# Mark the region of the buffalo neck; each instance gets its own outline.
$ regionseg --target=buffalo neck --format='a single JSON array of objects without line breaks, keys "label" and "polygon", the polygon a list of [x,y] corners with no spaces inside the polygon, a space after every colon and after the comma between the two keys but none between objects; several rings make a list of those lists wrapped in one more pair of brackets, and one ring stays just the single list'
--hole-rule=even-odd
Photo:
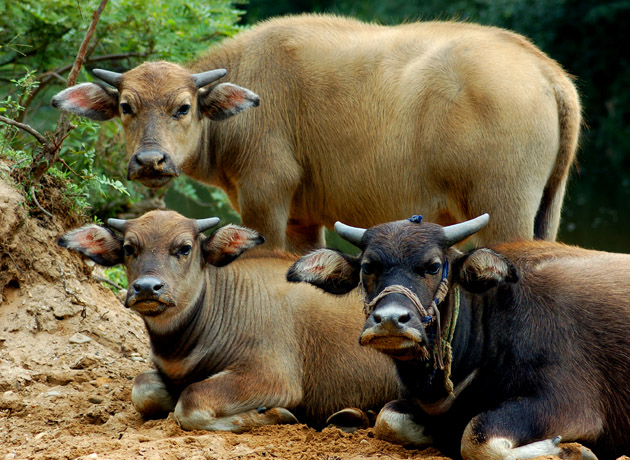
[{"label": "buffalo neck", "polygon": [[[235,176],[232,166],[238,162],[235,156],[240,153],[237,147],[252,134],[243,130],[241,118],[247,114],[239,114],[228,120],[215,121],[202,116],[202,132],[197,147],[190,157],[181,167],[183,172],[194,179],[207,184],[227,190],[234,187]],[[223,41],[222,46],[215,48],[192,64],[189,68],[191,72],[202,72],[222,68],[227,70],[227,74],[222,81],[228,82],[247,87],[247,84],[239,81],[239,62],[238,58],[240,51],[238,44],[233,40]]]},{"label": "buffalo neck", "polygon": [[147,328],[150,338],[152,353],[166,359],[176,359],[188,356],[197,345],[203,326],[202,317],[205,306],[207,293],[205,286],[200,291],[196,299],[190,307],[185,308],[185,316],[181,319],[177,321],[177,326],[167,332],[157,332],[148,327]]},{"label": "buffalo neck", "polygon": [[481,356],[481,349],[472,333],[479,321],[476,304],[480,300],[461,288],[457,294],[460,299],[455,299],[452,288],[442,303],[440,310],[443,319],[442,326],[444,335],[454,310],[456,301],[459,301],[459,310],[451,343],[452,355],[450,366],[450,375],[447,367],[443,370],[434,364],[434,357],[428,360],[420,359],[404,361],[395,361],[399,376],[404,385],[406,393],[413,395],[421,395],[421,402],[431,404],[442,401],[452,395],[447,388],[447,377],[451,380],[457,394],[459,384],[463,383],[470,384],[477,365],[477,357]]},{"label": "buffalo neck", "polygon": [[239,328],[243,326],[242,311],[238,294],[248,290],[240,286],[238,278],[230,274],[230,267],[218,268],[207,266],[205,270],[202,287],[197,298],[182,319],[178,321],[178,326],[166,333],[157,333],[149,330],[153,358],[164,379],[177,386],[184,386],[194,381],[199,381],[224,370],[238,359],[239,351],[243,349],[242,333]]}]

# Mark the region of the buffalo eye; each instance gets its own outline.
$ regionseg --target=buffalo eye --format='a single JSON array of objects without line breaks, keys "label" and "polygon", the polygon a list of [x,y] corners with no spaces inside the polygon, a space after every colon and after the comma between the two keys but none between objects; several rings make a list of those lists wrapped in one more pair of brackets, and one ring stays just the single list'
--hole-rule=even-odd
[{"label": "buffalo eye", "polygon": [[178,108],[175,118],[179,118],[187,114],[189,114],[188,113],[190,109],[190,105],[189,104],[185,104],[181,106]]},{"label": "buffalo eye", "polygon": [[123,114],[130,114],[132,113],[132,109],[130,105],[128,103],[124,103],[124,102],[120,104],[120,107]]},{"label": "buffalo eye", "polygon": [[125,257],[129,257],[134,255],[135,253],[135,249],[132,245],[126,244],[124,244],[122,250],[123,248],[123,253]]},{"label": "buffalo eye", "polygon": [[379,265],[375,262],[364,262],[361,266],[361,270],[363,274],[368,276],[371,275],[375,275],[379,269]]},{"label": "buffalo eye", "polygon": [[178,256],[185,256],[189,255],[192,249],[192,246],[187,244],[182,246],[178,249],[178,250],[176,254]]},{"label": "buffalo eye", "polygon": [[441,267],[441,263],[440,262],[437,262],[433,263],[427,267],[426,272],[428,274],[434,275],[438,273]]}]

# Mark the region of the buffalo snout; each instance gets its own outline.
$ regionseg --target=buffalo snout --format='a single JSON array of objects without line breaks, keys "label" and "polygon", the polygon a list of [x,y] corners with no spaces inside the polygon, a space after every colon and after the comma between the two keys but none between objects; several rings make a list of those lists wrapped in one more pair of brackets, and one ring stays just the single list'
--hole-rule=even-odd
[{"label": "buffalo snout", "polygon": [[128,162],[128,180],[137,180],[147,187],[156,188],[162,187],[174,178],[179,176],[180,172],[178,168],[168,153],[158,150],[143,150],[135,153]]},{"label": "buffalo snout", "polygon": [[167,308],[176,305],[170,293],[170,289],[166,283],[158,278],[149,276],[144,276],[137,279],[133,282],[128,290],[125,306],[132,309],[145,316],[155,316],[161,313]]},{"label": "buffalo snout", "polygon": [[360,345],[369,346],[398,359],[409,359],[417,355],[424,356],[428,341],[423,325],[419,316],[406,305],[407,302],[399,301],[402,296],[392,295],[383,299],[369,315],[359,339]]}]

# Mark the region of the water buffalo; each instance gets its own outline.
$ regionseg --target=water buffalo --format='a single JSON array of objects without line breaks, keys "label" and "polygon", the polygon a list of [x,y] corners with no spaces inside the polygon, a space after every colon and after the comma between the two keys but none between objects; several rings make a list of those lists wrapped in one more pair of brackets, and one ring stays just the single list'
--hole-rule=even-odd
[{"label": "water buffalo", "polygon": [[133,384],[132,401],[136,409],[145,417],[161,417],[174,410],[175,420],[185,429],[244,431],[256,426],[300,420],[318,426],[325,423],[327,416],[347,407],[363,409],[378,408],[399,395],[399,386],[394,367],[385,356],[359,346],[355,338],[363,324],[360,298],[341,299],[321,292],[311,286],[286,283],[285,273],[295,258],[282,253],[258,251],[239,257],[244,251],[261,243],[263,238],[253,230],[231,225],[220,228],[207,238],[202,232],[218,223],[218,219],[190,220],[172,211],[153,211],[137,219],[126,221],[111,219],[107,223],[116,233],[105,227],[90,225],[69,232],[58,241],[60,245],[83,254],[102,265],[125,264],[129,286],[125,305],[140,314],[148,330],[155,369],[139,375]]},{"label": "water buffalo", "polygon": [[361,255],[349,256],[323,248],[297,261],[288,274],[289,281],[306,281],[338,295],[359,286],[364,295],[367,319],[359,342],[393,357],[406,397],[388,404],[379,415],[375,429],[380,437],[404,443],[421,444],[433,441],[447,452],[458,446],[464,459],[523,459],[552,454],[567,458],[595,459],[593,452],[583,448],[581,452],[558,446],[560,439],[581,442],[606,459],[630,453],[630,277],[630,255],[594,251],[551,242],[535,241],[506,243],[463,253],[451,246],[482,228],[489,218],[485,215],[467,222],[446,227],[430,223],[399,221],[380,225],[366,230],[337,224],[340,234],[361,248]]},{"label": "water buffalo", "polygon": [[[129,160],[128,177],[152,187],[161,186],[182,172],[199,181],[223,188],[244,224],[264,234],[269,248],[291,248],[298,251],[323,245],[323,226],[331,227],[336,219],[364,227],[405,217],[422,208],[427,219],[447,226],[490,211],[494,220],[474,237],[480,244],[534,237],[555,240],[568,173],[575,159],[581,120],[581,106],[573,83],[561,67],[522,36],[503,29],[458,22],[421,22],[389,27],[329,15],[304,15],[271,19],[219,44],[187,67],[165,62],[148,62],[121,74],[96,69],[94,74],[114,87],[85,82],[55,95],[52,106],[97,120],[121,117]],[[226,74],[232,83],[215,83]],[[257,105],[261,107],[232,116]]]}]

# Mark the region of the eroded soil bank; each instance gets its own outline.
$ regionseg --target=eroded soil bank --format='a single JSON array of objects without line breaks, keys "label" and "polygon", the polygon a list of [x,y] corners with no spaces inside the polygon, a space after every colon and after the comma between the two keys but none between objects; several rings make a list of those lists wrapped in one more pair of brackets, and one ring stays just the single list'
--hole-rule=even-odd
[{"label": "eroded soil bank", "polygon": [[173,420],[144,421],[133,409],[130,400],[133,377],[150,368],[148,339],[141,320],[126,309],[111,291],[93,280],[99,269],[85,262],[79,257],[57,247],[55,241],[58,236],[79,223],[66,212],[55,207],[62,201],[52,192],[41,197],[40,202],[56,216],[52,219],[36,212],[28,216],[22,204],[24,197],[8,181],[0,179],[0,459],[108,459],[112,460],[145,459],[261,459],[265,458],[317,460],[376,459],[402,459],[443,460],[447,459],[435,449],[410,450],[375,439],[369,429],[347,434],[332,427],[318,432],[304,425],[264,427],[245,434],[193,432],[182,431]]}]

